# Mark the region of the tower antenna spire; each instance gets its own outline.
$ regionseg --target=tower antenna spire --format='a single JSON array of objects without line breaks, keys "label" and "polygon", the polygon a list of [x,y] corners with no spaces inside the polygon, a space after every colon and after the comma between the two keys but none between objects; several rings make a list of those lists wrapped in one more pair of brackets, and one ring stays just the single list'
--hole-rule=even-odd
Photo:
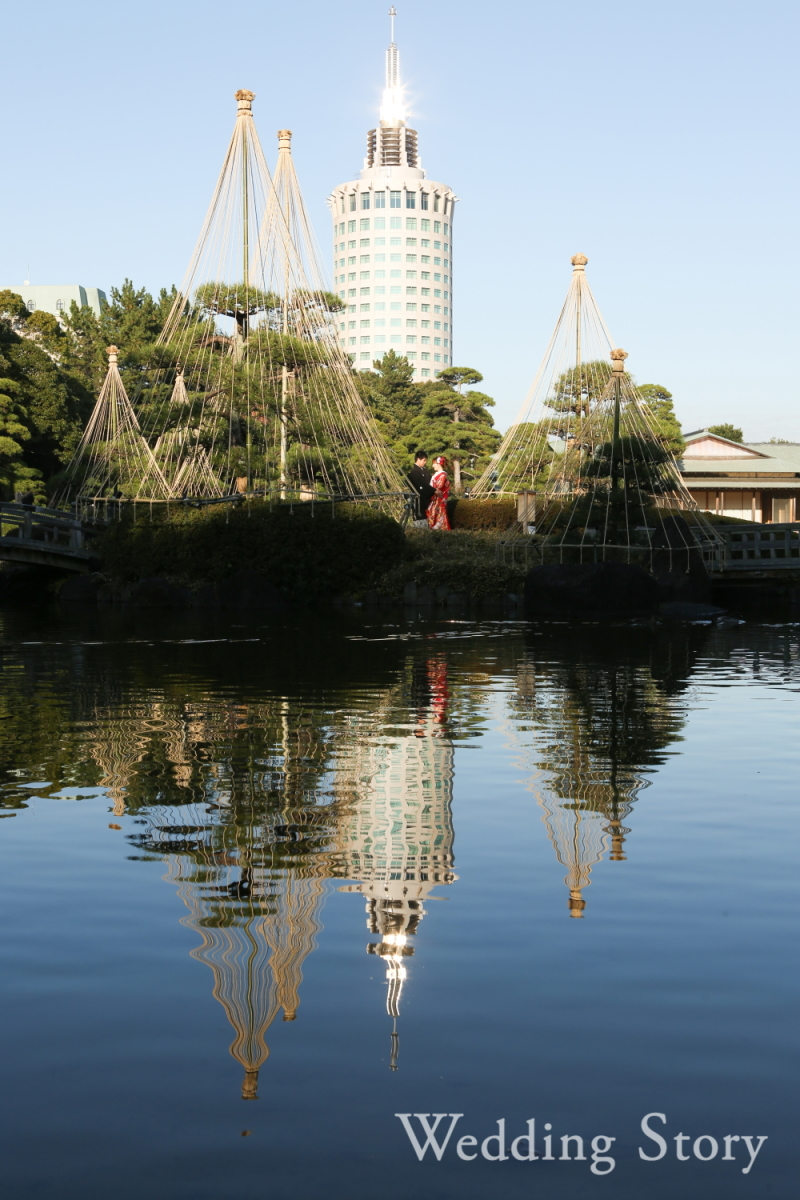
[{"label": "tower antenna spire", "polygon": [[395,43],[394,32],[394,25],[396,14],[396,10],[394,6],[392,6],[389,11],[390,21],[390,29],[391,33],[390,40],[392,47]]}]

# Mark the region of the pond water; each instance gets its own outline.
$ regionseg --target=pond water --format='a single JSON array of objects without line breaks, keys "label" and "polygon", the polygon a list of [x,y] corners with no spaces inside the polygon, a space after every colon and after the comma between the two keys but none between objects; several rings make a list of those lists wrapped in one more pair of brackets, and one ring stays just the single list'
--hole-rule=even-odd
[{"label": "pond water", "polygon": [[0,625],[0,883],[2,922],[2,1195],[10,1200],[221,1200],[246,1194],[282,1200],[483,1200],[487,1197],[782,1198],[793,1195],[797,1174],[794,1076],[798,1038],[797,849],[800,629],[795,624],[651,628],[306,615],[275,619],[41,610],[6,612]]}]

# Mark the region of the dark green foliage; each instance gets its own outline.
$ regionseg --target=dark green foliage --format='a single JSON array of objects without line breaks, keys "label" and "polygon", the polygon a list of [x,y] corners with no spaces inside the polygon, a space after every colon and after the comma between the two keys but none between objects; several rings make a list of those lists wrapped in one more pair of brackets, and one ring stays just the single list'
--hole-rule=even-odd
[{"label": "dark green foliage", "polygon": [[428,451],[430,468],[434,455],[443,454],[453,461],[453,483],[459,492],[462,480],[467,483],[479,475],[500,439],[488,410],[495,402],[483,393],[456,391],[466,383],[481,382],[482,374],[471,368],[453,368],[440,373],[436,380],[417,384],[413,380],[414,369],[407,359],[391,350],[373,364],[377,374],[362,371],[359,376],[362,393],[400,470],[405,473],[413,465],[414,453],[419,447]]},{"label": "dark green foliage", "polygon": [[483,377],[481,373],[474,368],[464,367],[451,367],[437,373],[437,379],[441,381],[450,387],[461,391],[464,384],[472,385],[483,381]]},{"label": "dark green foliage", "polygon": [[0,321],[0,459],[0,490],[7,499],[19,490],[33,490],[38,502],[45,499],[44,480],[48,479],[68,461],[79,439],[85,421],[91,409],[92,399],[80,382],[67,374],[33,339],[20,337],[11,330],[9,325]]},{"label": "dark green foliage", "polygon": [[646,404],[653,418],[656,432],[662,443],[674,457],[679,457],[683,452],[685,445],[680,426],[674,411],[672,394],[661,385],[645,384],[637,386],[637,391]]},{"label": "dark green foliage", "polygon": [[461,498],[457,498],[448,504],[452,528],[462,530],[507,530],[516,522],[516,500],[506,498],[473,500]]},{"label": "dark green foliage", "polygon": [[488,408],[494,405],[494,400],[482,393],[473,390],[462,394],[450,388],[444,389],[440,382],[432,385],[423,403],[420,415],[410,428],[408,436],[410,443],[424,445],[432,455],[444,454],[452,464],[454,490],[460,494],[463,485],[478,477],[500,442],[500,434],[494,428]]},{"label": "dark green foliage", "polygon": [[0,290],[0,320],[10,321],[19,320],[26,320],[29,314],[25,304],[21,296],[8,289]]},{"label": "dark green foliage", "polygon": [[708,427],[709,432],[725,438],[734,442],[743,443],[744,439],[742,429],[730,423],[722,423]]},{"label": "dark green foliage", "polygon": [[349,504],[302,504],[269,506],[265,501],[238,506],[220,505],[198,510],[161,505],[150,506],[142,501],[131,516],[111,526],[95,544],[107,574],[125,581],[160,575],[185,584],[220,582],[242,568],[263,572],[274,585],[301,601],[361,592],[402,559],[405,539],[401,528],[389,518],[366,507]]},{"label": "dark green foliage", "polygon": [[565,414],[565,430],[574,428],[574,421],[587,417],[600,398],[611,377],[611,364],[603,360],[594,360],[563,372],[555,382],[552,395],[546,401],[548,407],[555,412]]},{"label": "dark green foliage", "polygon": [[177,294],[176,289],[161,289],[157,300],[143,288],[137,288],[127,278],[120,289],[111,288],[109,303],[98,318],[89,307],[79,308],[73,300],[69,313],[64,319],[65,344],[62,361],[65,369],[79,378],[95,394],[99,391],[108,367],[106,348],[112,344],[118,346],[120,371],[127,390],[131,394],[139,383],[145,366],[155,353],[155,342],[162,329]]},{"label": "dark green foliage", "polygon": [[390,350],[381,359],[374,362],[375,373],[366,371],[359,373],[358,378],[363,398],[377,423],[384,441],[391,450],[397,465],[401,471],[406,471],[413,463],[413,454],[417,447],[411,447],[407,436],[422,407],[422,393],[420,388],[413,380],[413,368],[407,359]]},{"label": "dark green foliage", "polygon": [[24,323],[24,331],[27,336],[34,335],[38,344],[53,355],[60,355],[65,347],[65,336],[62,326],[56,317],[50,313],[43,310],[36,310],[28,316]]}]

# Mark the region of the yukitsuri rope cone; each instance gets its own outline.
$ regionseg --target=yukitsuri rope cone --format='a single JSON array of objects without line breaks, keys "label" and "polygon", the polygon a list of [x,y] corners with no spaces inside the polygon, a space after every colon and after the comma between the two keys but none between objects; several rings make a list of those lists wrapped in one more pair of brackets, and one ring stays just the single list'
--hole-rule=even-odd
[{"label": "yukitsuri rope cone", "polygon": [[367,496],[380,507],[399,512],[404,484],[385,448],[374,421],[360,395],[350,359],[341,347],[334,326],[343,302],[324,287],[316,248],[291,157],[291,133],[282,129],[274,183],[270,175],[253,120],[251,91],[237,91],[237,118],[225,161],[189,269],[133,399],[143,432],[153,446],[170,496],[210,496],[243,492],[293,500]]},{"label": "yukitsuri rope cone", "polygon": [[107,350],[109,362],[107,374],[83,436],[67,470],[65,481],[53,502],[58,505],[73,495],[139,497],[143,499],[166,500],[171,489],[142,432],[119,372],[117,346],[109,346]]},{"label": "yukitsuri rope cone", "polygon": [[586,255],[575,254],[570,289],[536,377],[514,425],[508,431],[491,463],[471,491],[475,497],[526,493],[524,521],[553,547],[575,549],[601,559],[650,543],[650,532],[677,510],[691,514],[702,540],[716,541],[710,526],[703,518],[682,482],[680,471],[655,414],[648,407],[625,368],[626,352],[615,348],[585,276]]}]

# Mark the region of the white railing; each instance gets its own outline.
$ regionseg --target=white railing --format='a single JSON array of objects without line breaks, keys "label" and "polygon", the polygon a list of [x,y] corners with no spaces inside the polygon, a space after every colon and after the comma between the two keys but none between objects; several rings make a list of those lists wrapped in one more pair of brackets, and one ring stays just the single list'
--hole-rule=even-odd
[{"label": "white railing", "polygon": [[784,569],[800,570],[800,523],[771,524],[762,524],[727,526],[715,525],[714,532],[719,538],[719,545],[703,547],[704,560],[711,571],[765,570]]}]

